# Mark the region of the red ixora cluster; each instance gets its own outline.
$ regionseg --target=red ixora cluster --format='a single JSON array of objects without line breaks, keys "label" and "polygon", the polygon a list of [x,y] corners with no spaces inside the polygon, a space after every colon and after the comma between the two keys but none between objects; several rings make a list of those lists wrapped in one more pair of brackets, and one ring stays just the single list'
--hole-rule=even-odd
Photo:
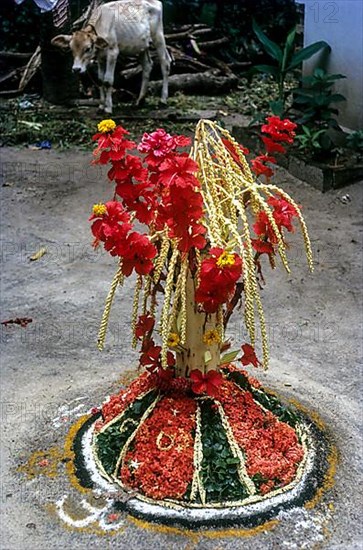
[{"label": "red ixora cluster", "polygon": [[288,119],[281,120],[279,116],[271,116],[266,118],[267,124],[262,125],[261,130],[267,136],[262,136],[261,138],[265,146],[266,152],[259,155],[255,158],[251,160],[251,167],[257,176],[264,175],[269,179],[273,174],[273,169],[266,164],[268,163],[276,164],[276,158],[272,154],[277,153],[286,154],[286,149],[283,144],[292,144],[296,133],[294,131],[297,125]]},{"label": "red ixora cluster", "polygon": [[[287,424],[279,421],[271,412],[263,410],[254,400],[250,392],[243,392],[232,382],[224,379],[222,384],[218,387],[216,397],[223,407],[231,426],[235,439],[245,455],[247,472],[250,477],[258,475],[261,482],[259,489],[262,494],[267,493],[274,489],[285,486],[295,478],[298,465],[305,454],[293,428]],[[255,385],[254,379],[249,380]]]},{"label": "red ixora cluster", "polygon": [[102,409],[102,420],[96,424],[96,428],[100,429],[109,422],[119,415],[132,403],[143,395],[157,386],[157,380],[156,376],[148,372],[144,372],[135,379],[126,389],[122,390],[117,394],[111,395],[108,401],[103,404]]},{"label": "red ixora cluster", "polygon": [[150,498],[161,500],[167,498],[174,498],[181,499],[185,494],[192,480],[194,471],[194,435],[196,424],[196,402],[192,397],[183,396],[168,396],[159,401],[151,415],[141,426],[137,433],[133,443],[132,449],[127,452],[121,472],[121,480],[126,486],[141,491]]}]

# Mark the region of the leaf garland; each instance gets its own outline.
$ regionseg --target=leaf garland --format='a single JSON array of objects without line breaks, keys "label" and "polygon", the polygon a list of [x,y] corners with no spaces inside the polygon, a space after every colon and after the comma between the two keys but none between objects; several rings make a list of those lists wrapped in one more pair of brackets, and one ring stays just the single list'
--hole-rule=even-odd
[{"label": "leaf garland", "polygon": [[238,475],[238,471],[239,459],[233,456],[219,413],[210,401],[205,401],[201,403],[203,459],[201,468],[204,489],[205,489],[207,502],[221,502],[226,501],[241,500],[248,496],[248,492],[245,486],[240,483]]},{"label": "leaf garland", "polygon": [[138,426],[139,420],[157,396],[158,391],[151,391],[145,395],[140,399],[136,399],[128,408],[119,420],[113,423],[97,436],[96,445],[96,450],[97,456],[103,467],[108,475],[112,475],[116,467],[117,461],[124,445],[133,432]]}]

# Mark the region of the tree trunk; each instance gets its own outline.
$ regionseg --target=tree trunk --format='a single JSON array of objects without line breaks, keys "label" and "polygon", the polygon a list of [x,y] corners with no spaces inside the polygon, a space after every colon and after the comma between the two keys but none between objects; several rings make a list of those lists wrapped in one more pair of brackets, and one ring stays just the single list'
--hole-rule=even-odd
[{"label": "tree trunk", "polygon": [[205,373],[211,370],[217,370],[220,363],[220,343],[215,343],[211,345],[207,345],[203,340],[205,333],[211,330],[217,330],[217,318],[216,314],[208,314],[198,312],[194,297],[195,293],[195,284],[191,273],[188,270],[187,287],[187,300],[186,315],[187,319],[186,328],[186,340],[183,346],[183,351],[176,354],[176,364],[177,376],[188,377],[191,371],[195,369]]},{"label": "tree trunk", "polygon": [[45,100],[55,104],[66,104],[78,96],[78,80],[72,71],[72,57],[71,53],[64,53],[58,48],[52,46],[50,42],[52,38],[58,34],[66,34],[70,33],[70,21],[67,21],[65,25],[60,29],[55,28],[53,22],[53,16],[51,12],[41,15],[40,45],[41,47],[41,67],[43,91],[43,96]]}]

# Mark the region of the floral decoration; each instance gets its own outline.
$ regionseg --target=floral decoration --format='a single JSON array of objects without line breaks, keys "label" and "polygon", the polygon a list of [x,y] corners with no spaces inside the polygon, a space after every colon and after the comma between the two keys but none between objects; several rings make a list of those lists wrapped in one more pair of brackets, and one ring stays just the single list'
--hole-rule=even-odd
[{"label": "floral decoration", "polygon": [[[304,449],[297,435],[298,421],[283,405],[263,391],[258,381],[229,361],[235,361],[242,366],[267,367],[269,358],[267,332],[260,293],[264,280],[262,269],[265,258],[273,268],[279,257],[285,269],[289,271],[286,234],[294,232],[295,220],[300,224],[310,269],[313,265],[310,241],[300,207],[285,191],[270,183],[277,154],[284,154],[294,140],[296,124],[272,115],[261,128],[264,150],[247,162],[248,150],[214,122],[202,121],[198,123],[192,149],[186,152],[192,141],[187,136],[170,134],[160,128],[144,135],[138,144],[128,139],[128,131],[110,119],[100,122],[95,137],[94,164],[108,165],[107,176],[113,187],[110,201],[94,204],[90,218],[95,247],[102,245],[119,263],[108,295],[99,333],[99,349],[103,348],[111,306],[116,292],[126,277],[135,276],[134,296],[131,318],[134,346],[139,348],[141,374],[128,388],[111,397],[102,407],[95,429],[95,451],[103,472],[124,487],[156,500],[170,499],[195,502],[240,501],[257,492],[261,495],[284,488],[296,478],[299,465],[304,457]],[[248,339],[239,349],[222,354],[232,345],[225,334],[230,315],[242,308]],[[255,347],[259,333],[262,352],[258,359]]]}]

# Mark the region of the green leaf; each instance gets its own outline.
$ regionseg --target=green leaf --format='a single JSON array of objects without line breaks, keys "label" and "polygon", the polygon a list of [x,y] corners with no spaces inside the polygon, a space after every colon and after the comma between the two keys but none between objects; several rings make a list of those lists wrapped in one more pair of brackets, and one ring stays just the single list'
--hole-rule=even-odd
[{"label": "green leaf", "polygon": [[272,114],[280,117],[283,115],[285,108],[284,102],[281,100],[277,100],[275,101],[271,101],[269,104]]},{"label": "green leaf", "polygon": [[348,78],[345,75],[341,74],[329,74],[328,76],[327,74],[326,80],[331,81],[340,80],[338,79],[343,79]]},{"label": "green leaf", "polygon": [[329,96],[330,98],[330,102],[335,102],[346,101],[346,97],[341,94],[333,94]]},{"label": "green leaf", "polygon": [[263,46],[266,52],[273,58],[277,60],[280,64],[282,63],[283,55],[281,48],[275,42],[271,41],[258,25],[254,19],[253,22],[253,29],[257,37]]},{"label": "green leaf", "polygon": [[292,53],[295,40],[296,32],[296,27],[294,27],[290,32],[287,37],[284,49],[282,64],[281,68],[284,72],[289,58],[291,57],[291,53]]},{"label": "green leaf", "polygon": [[271,74],[272,76],[277,77],[278,73],[279,72],[277,67],[270,65],[266,65],[260,64],[262,65],[258,65],[254,66],[254,69],[262,73],[267,74]]},{"label": "green leaf", "polygon": [[182,311],[180,311],[177,317],[176,322],[177,330],[179,334],[181,330],[182,319],[183,315],[182,317]]},{"label": "green leaf", "polygon": [[238,458],[228,458],[227,457],[226,462],[228,465],[235,464],[239,464],[239,462],[240,462]]},{"label": "green leaf", "polygon": [[205,364],[209,363],[211,361],[212,357],[211,352],[207,350],[204,354],[204,360]]},{"label": "green leaf", "polygon": [[229,363],[235,360],[235,359],[240,352],[240,350],[235,350],[230,352],[229,352],[221,357],[221,365]]},{"label": "green leaf", "polygon": [[321,68],[316,68],[314,71],[313,76],[314,74],[313,78],[324,79],[324,78],[326,74],[325,70]]},{"label": "green leaf", "polygon": [[308,59],[318,52],[324,48],[331,50],[330,46],[324,41],[319,41],[301,49],[295,54],[293,56],[291,62],[287,68],[287,70],[291,70],[297,67],[304,61]]}]

